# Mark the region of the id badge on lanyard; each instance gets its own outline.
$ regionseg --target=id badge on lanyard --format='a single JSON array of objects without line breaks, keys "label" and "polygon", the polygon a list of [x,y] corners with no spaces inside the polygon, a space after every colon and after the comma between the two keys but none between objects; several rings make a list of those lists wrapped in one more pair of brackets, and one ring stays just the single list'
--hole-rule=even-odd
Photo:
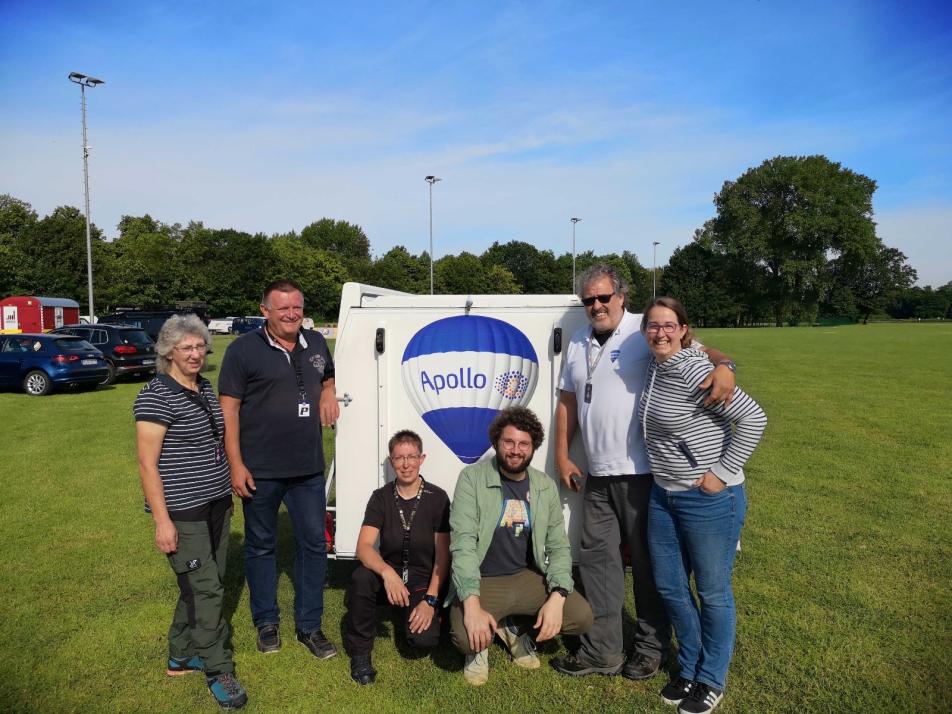
[{"label": "id badge on lanyard", "polygon": [[301,400],[298,404],[298,418],[306,418],[310,417],[310,405],[308,401]]}]

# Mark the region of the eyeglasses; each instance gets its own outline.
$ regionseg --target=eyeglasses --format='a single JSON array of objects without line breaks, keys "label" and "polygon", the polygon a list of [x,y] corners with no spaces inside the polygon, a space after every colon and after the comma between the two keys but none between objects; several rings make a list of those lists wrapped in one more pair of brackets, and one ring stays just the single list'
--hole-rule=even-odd
[{"label": "eyeglasses", "polygon": [[397,465],[416,464],[420,462],[422,458],[422,454],[413,454],[415,455],[397,456],[391,456],[390,459],[393,465]]},{"label": "eyeglasses", "polygon": [[195,345],[175,346],[174,350],[181,354],[188,354],[194,352],[201,354],[206,353],[208,348],[206,344],[201,344],[199,345]]},{"label": "eyeglasses", "polygon": [[666,334],[672,334],[680,327],[677,323],[648,323],[646,326],[646,333],[654,333],[662,331]]},{"label": "eyeglasses", "polygon": [[596,299],[602,304],[607,304],[616,293],[613,293],[607,294],[603,294],[582,298],[581,299],[582,304],[587,307],[594,305]]},{"label": "eyeglasses", "polygon": [[531,449],[532,445],[531,441],[517,441],[510,439],[502,439],[500,442],[504,448],[511,450],[527,451]]}]

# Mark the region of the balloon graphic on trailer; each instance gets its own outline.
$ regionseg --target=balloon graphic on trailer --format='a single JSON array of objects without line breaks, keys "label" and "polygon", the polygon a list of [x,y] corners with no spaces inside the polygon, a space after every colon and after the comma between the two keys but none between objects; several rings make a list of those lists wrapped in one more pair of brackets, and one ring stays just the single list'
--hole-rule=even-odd
[{"label": "balloon graphic on trailer", "polygon": [[425,326],[413,335],[404,352],[402,360],[402,379],[406,393],[425,422],[463,463],[475,463],[491,446],[488,435],[488,426],[500,409],[528,404],[538,380],[539,362],[535,351],[525,334],[508,322],[484,316],[460,315],[439,320]]}]

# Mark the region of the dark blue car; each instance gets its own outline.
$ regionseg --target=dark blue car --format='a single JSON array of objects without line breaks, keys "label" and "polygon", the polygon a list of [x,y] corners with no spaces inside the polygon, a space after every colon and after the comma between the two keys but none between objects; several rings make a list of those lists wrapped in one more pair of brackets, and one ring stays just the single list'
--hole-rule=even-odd
[{"label": "dark blue car", "polygon": [[46,334],[0,334],[0,386],[15,387],[19,386],[30,395],[39,396],[48,394],[54,387],[83,386],[94,388],[109,375],[108,364],[100,351],[83,339],[73,336]]},{"label": "dark blue car", "polygon": [[258,329],[264,326],[266,321],[264,317],[238,317],[233,320],[230,330],[232,334],[239,335]]}]

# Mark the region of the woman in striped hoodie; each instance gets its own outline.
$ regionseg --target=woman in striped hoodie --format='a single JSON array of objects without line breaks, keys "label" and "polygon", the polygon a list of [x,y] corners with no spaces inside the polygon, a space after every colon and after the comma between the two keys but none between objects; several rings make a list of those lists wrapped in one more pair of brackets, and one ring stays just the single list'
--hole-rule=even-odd
[{"label": "woman in striped hoodie", "polygon": [[[738,387],[727,404],[705,407],[705,392],[698,388],[714,367],[704,353],[692,347],[693,339],[683,304],[671,297],[653,299],[644,310],[642,329],[653,354],[639,408],[639,414],[654,479],[649,511],[648,540],[655,580],[678,638],[680,673],[660,693],[668,704],[678,705],[680,714],[707,714],[722,701],[735,635],[736,615],[731,583],[733,562],[746,508],[743,467],[762,437],[767,421],[762,408]],[[698,597],[696,601],[689,585],[693,573]]]}]

